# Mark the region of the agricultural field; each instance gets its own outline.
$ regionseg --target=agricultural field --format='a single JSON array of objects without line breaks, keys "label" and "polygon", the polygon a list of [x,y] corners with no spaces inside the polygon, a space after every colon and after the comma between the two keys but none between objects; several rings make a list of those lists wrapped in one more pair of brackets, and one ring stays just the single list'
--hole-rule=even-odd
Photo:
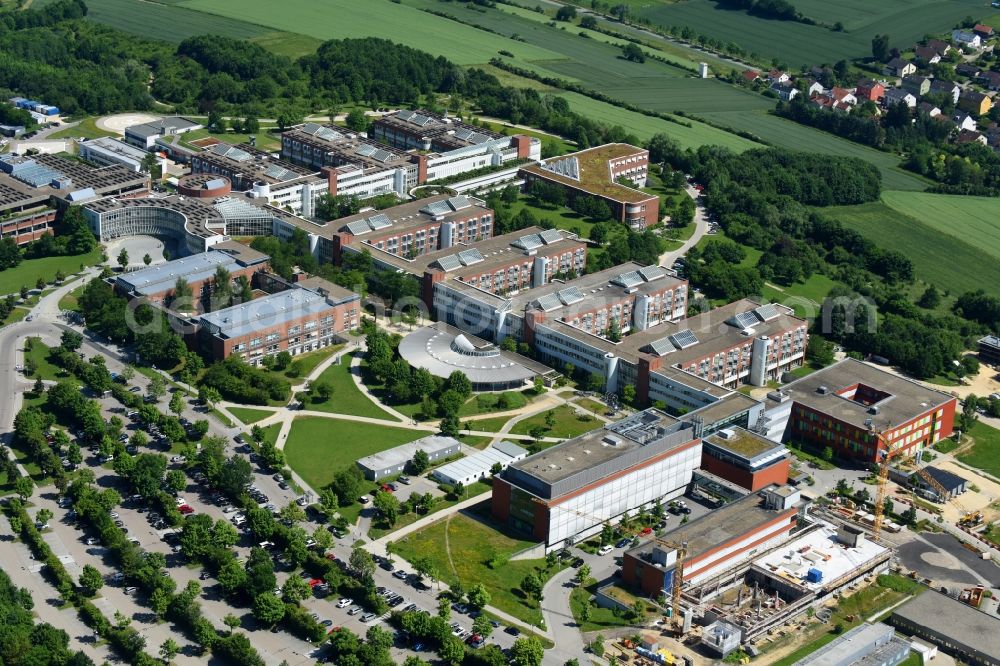
[{"label": "agricultural field", "polygon": [[144,37],[178,43],[188,37],[208,33],[243,39],[252,39],[274,31],[273,29],[232,18],[217,16],[207,16],[200,12],[188,10],[177,4],[167,4],[137,0],[87,0],[88,19]]},{"label": "agricultural field", "polygon": [[354,38],[367,35],[380,37],[443,56],[463,65],[486,63],[502,49],[514,53],[516,61],[539,61],[560,59],[561,55],[553,51],[485,32],[472,27],[449,22],[446,30],[441,27],[444,19],[389,0],[371,0],[364,2],[349,0],[330,0],[321,4],[304,0],[286,0],[280,4],[265,0],[245,0],[237,4],[227,0],[187,0],[177,6],[222,17],[237,18],[267,26],[274,30],[298,33],[322,40],[338,38]]},{"label": "agricultural field", "polygon": [[702,145],[721,145],[737,151],[741,151],[764,146],[724,130],[702,123],[680,119],[686,122],[691,122],[692,127],[688,127],[661,119],[622,109],[611,104],[593,99],[577,93],[567,92],[558,94],[569,102],[572,110],[591,119],[610,124],[618,124],[641,140],[645,140],[657,133],[664,133],[675,139],[685,148],[696,148]]},{"label": "agricultural field", "polygon": [[710,121],[750,133],[776,146],[796,150],[803,150],[841,156],[861,158],[879,167],[883,177],[883,188],[889,190],[923,190],[929,182],[917,175],[903,170],[899,165],[900,160],[897,156],[855,143],[826,132],[781,118],[765,112],[745,113],[722,111],[699,114]]},{"label": "agricultural field", "polygon": [[977,244],[969,243],[902,213],[880,201],[856,206],[823,208],[823,214],[839,220],[848,228],[858,231],[881,247],[890,247],[901,251],[914,262],[916,278],[956,296],[967,291],[983,288],[996,295],[1000,295],[1000,264],[995,256]]},{"label": "agricultural field", "polygon": [[1000,259],[1000,199],[987,197],[958,196],[928,193],[887,191],[882,194],[882,201],[895,211],[913,217],[931,228],[970,244]]},{"label": "agricultural field", "polygon": [[[979,0],[842,0],[833,3],[826,0],[796,0],[793,4],[803,14],[825,25],[806,25],[801,23],[757,18],[739,10],[721,9],[713,0],[688,0],[671,4],[659,3],[638,11],[639,15],[663,26],[689,27],[697,33],[708,35],[720,40],[736,43],[765,60],[775,58],[792,68],[803,64],[803,56],[812,56],[811,64],[870,56],[871,40],[876,33],[889,33],[894,47],[907,47],[927,34],[949,30],[966,16],[982,15],[987,5]],[[845,31],[837,32],[830,29],[838,20],[844,24]]]}]

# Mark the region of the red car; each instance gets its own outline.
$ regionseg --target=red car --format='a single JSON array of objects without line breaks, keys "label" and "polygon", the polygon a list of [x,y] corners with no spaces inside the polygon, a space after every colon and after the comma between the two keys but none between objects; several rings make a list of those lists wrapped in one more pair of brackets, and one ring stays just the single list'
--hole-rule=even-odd
[{"label": "red car", "polygon": [[315,587],[323,583],[323,579],[313,578],[309,581],[310,588]]},{"label": "red car", "polygon": [[652,534],[653,530],[651,527],[644,527],[640,533],[643,536],[647,536],[650,534]]},{"label": "red car", "polygon": [[392,493],[393,493],[393,490],[390,486],[386,484],[382,484],[381,486],[381,490],[385,492]]},{"label": "red car", "polygon": [[178,511],[184,515],[186,515],[194,513],[194,509],[190,506],[185,504],[178,507]]}]

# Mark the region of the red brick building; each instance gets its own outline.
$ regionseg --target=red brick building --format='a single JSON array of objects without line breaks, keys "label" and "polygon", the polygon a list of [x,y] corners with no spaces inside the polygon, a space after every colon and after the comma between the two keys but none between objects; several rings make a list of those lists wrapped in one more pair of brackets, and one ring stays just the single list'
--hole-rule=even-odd
[{"label": "red brick building", "polygon": [[[607,203],[611,210],[613,218],[635,229],[643,229],[659,222],[659,197],[647,194],[636,188],[644,187],[647,179],[649,155],[647,150],[626,144],[616,143],[596,147],[522,167],[521,174],[525,181],[525,190],[530,189],[533,182],[542,181],[566,188],[569,200],[583,196],[595,197]],[[632,187],[620,183],[618,179],[626,179],[636,186]]]},{"label": "red brick building", "polygon": [[878,103],[885,94],[885,88],[883,84],[870,79],[866,79],[859,82],[856,88],[855,96],[859,102],[866,101],[872,101]]},{"label": "red brick building", "polygon": [[0,221],[0,238],[13,238],[18,245],[23,245],[39,238],[44,235],[52,233],[52,225],[55,221],[56,211],[50,208],[42,208],[37,210],[18,215],[12,218]]},{"label": "red brick building", "polygon": [[786,440],[809,444],[818,449],[831,448],[836,456],[867,462],[879,462],[884,453],[872,431],[882,432],[891,448],[900,450],[903,455],[912,455],[951,435],[953,431],[957,398],[851,358],[842,361],[789,384],[768,395],[766,407],[772,422],[785,423],[784,436]]},{"label": "red brick building", "polygon": [[704,439],[701,468],[704,470],[754,492],[772,485],[783,485],[787,483],[790,464],[790,457],[785,447],[757,434],[739,427],[731,427],[719,431]]}]

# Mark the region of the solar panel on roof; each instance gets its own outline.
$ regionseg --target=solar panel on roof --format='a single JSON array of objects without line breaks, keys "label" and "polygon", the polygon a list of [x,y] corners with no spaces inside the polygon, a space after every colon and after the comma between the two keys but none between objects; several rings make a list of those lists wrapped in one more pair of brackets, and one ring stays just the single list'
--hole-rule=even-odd
[{"label": "solar panel on roof", "polygon": [[766,304],[757,308],[752,312],[763,322],[767,322],[780,316],[780,313],[774,304]]},{"label": "solar panel on roof", "polygon": [[378,149],[373,146],[366,144],[359,144],[355,150],[355,154],[361,155],[367,157],[372,156]]},{"label": "solar panel on roof", "polygon": [[380,162],[385,163],[391,160],[395,156],[390,152],[382,149],[378,149],[370,156],[374,159]]},{"label": "solar panel on roof", "polygon": [[518,238],[513,244],[516,246],[528,251],[538,248],[544,244],[539,234],[530,234]]},{"label": "solar panel on roof", "polygon": [[556,294],[547,294],[540,297],[537,301],[538,305],[542,310],[547,312],[558,308],[562,307],[562,302]]},{"label": "solar panel on roof", "polygon": [[739,312],[731,318],[732,324],[738,328],[743,329],[750,328],[759,323],[755,314],[751,311]]},{"label": "solar panel on roof", "polygon": [[579,163],[576,157],[569,157],[564,159],[552,161],[542,165],[542,168],[553,173],[575,180],[580,180],[579,169]]},{"label": "solar panel on roof", "polygon": [[665,276],[666,272],[661,266],[651,265],[638,269],[640,274],[647,282],[651,282],[657,279],[659,279]]},{"label": "solar panel on roof", "polygon": [[281,181],[288,180],[294,178],[297,174],[285,168],[278,165],[271,165],[265,169],[264,174],[267,177]]},{"label": "solar panel on roof", "polygon": [[360,235],[369,232],[371,229],[366,220],[357,220],[347,224],[346,227],[348,231],[355,235]]},{"label": "solar panel on roof", "polygon": [[579,288],[575,287],[569,287],[569,288],[559,291],[558,294],[559,299],[566,305],[570,305],[584,300],[585,296]]},{"label": "solar panel on roof", "polygon": [[560,231],[556,229],[548,229],[543,231],[539,234],[541,239],[545,244],[549,244],[560,241],[563,237]]},{"label": "solar panel on roof", "polygon": [[460,268],[463,265],[457,255],[448,255],[437,260],[437,264],[441,267],[440,268],[447,272]]},{"label": "solar panel on roof", "polygon": [[459,259],[463,265],[467,266],[484,261],[484,258],[478,249],[470,249],[459,252],[458,255]]},{"label": "solar panel on roof", "polygon": [[421,126],[425,126],[430,123],[432,119],[422,114],[414,113],[409,120],[415,124]]},{"label": "solar panel on roof", "polygon": [[698,343],[698,339],[690,329],[686,329],[668,337],[677,349],[685,349]]},{"label": "solar panel on roof", "polygon": [[644,280],[638,271],[632,271],[630,272],[624,273],[611,280],[611,283],[627,289],[631,288],[643,282]]},{"label": "solar panel on roof", "polygon": [[464,141],[467,140],[475,134],[474,132],[468,129],[464,128],[459,128],[454,131],[454,136],[459,139]]},{"label": "solar panel on roof", "polygon": [[649,345],[654,354],[660,356],[664,356],[677,350],[668,338],[663,338],[653,342]]},{"label": "solar panel on roof", "polygon": [[391,222],[388,216],[383,213],[380,213],[373,216],[369,217],[367,221],[370,227],[374,230],[385,228],[391,226]]},{"label": "solar panel on roof", "polygon": [[451,208],[446,201],[438,201],[431,203],[421,209],[420,211],[435,217],[451,212]]},{"label": "solar panel on roof", "polygon": [[463,195],[448,198],[447,203],[451,209],[457,211],[470,207],[471,203],[467,197]]}]

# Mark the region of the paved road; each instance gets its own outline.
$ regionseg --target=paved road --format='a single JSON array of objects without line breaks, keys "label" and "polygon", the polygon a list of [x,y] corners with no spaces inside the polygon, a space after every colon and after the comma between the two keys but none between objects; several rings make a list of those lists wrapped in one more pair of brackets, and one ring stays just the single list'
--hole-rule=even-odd
[{"label": "paved road", "polygon": [[697,244],[708,231],[708,217],[703,202],[700,197],[698,192],[688,183],[685,187],[686,194],[694,199],[696,204],[695,219],[694,217],[695,230],[691,237],[685,241],[679,248],[665,252],[659,257],[659,265],[666,267],[671,267],[676,260],[683,256],[693,247]]}]

